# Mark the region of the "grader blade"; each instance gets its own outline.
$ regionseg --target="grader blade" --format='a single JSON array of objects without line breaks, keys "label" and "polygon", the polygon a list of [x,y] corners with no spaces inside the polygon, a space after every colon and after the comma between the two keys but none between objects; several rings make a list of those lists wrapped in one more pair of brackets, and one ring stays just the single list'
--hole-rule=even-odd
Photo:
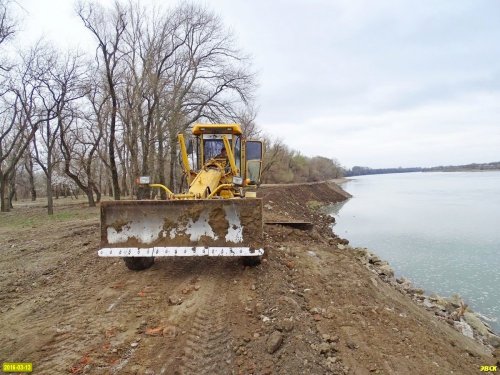
[{"label": "grader blade", "polygon": [[261,199],[209,199],[211,200],[125,201],[101,202],[101,248],[98,253],[100,256],[137,257],[180,256],[246,256],[257,257],[263,255],[262,240],[263,236],[262,203]]}]

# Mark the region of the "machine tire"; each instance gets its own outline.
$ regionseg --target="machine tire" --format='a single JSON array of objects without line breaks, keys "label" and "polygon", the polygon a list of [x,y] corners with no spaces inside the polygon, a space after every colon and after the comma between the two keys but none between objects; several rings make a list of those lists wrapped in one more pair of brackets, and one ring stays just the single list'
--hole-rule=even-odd
[{"label": "machine tire", "polygon": [[136,271],[144,270],[150,268],[154,263],[154,257],[124,257],[123,259],[128,269]]},{"label": "machine tire", "polygon": [[252,267],[257,266],[261,263],[262,257],[263,256],[244,256],[246,257],[242,257],[242,259],[244,266]]}]

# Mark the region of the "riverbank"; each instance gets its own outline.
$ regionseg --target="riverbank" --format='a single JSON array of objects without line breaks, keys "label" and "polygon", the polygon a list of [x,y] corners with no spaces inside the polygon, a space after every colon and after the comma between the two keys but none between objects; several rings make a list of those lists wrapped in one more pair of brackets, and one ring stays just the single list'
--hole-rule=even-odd
[{"label": "riverbank", "polygon": [[387,261],[382,260],[376,255],[365,248],[353,248],[349,247],[349,249],[355,252],[360,262],[372,272],[378,275],[384,281],[400,292],[407,295],[416,303],[435,315],[437,319],[446,323],[465,336],[475,340],[483,345],[487,346],[492,352],[496,349],[500,347],[500,338],[488,323],[482,320],[481,314],[474,312],[457,293],[449,297],[444,297],[434,294],[429,296],[424,294],[424,290],[413,285],[409,280],[404,277],[394,278],[394,271]]},{"label": "riverbank", "polygon": [[[404,295],[421,308],[433,315],[429,318],[432,322],[437,321],[443,323],[452,328],[464,336],[477,342],[499,358],[500,338],[486,322],[482,320],[482,316],[472,311],[457,294],[447,298],[436,295],[424,295],[424,290],[413,285],[405,277],[395,278],[394,271],[389,264],[365,248],[354,248],[348,245],[348,240],[333,234],[333,239],[329,239],[329,244],[336,247],[335,251],[349,252],[363,266],[378,278],[370,277],[370,282],[377,287],[381,281],[396,291]],[[318,201],[326,205],[334,201],[342,201],[349,198],[350,194],[344,191],[338,185],[346,180],[341,180],[334,183],[325,183],[322,187],[321,194],[318,194],[318,188],[322,184],[304,185],[299,189],[300,194],[292,194],[288,191],[285,198],[288,203],[280,202],[279,206],[296,207],[299,195],[305,204],[298,206],[302,209],[295,213],[293,219],[301,220],[313,218],[319,234],[325,233],[326,227],[331,227],[331,218],[323,216],[317,205],[313,207],[319,211],[311,213],[311,200]],[[267,193],[261,194],[268,200],[279,200],[276,195],[272,196]],[[327,191],[323,188],[332,188],[331,194]],[[287,190],[293,189],[290,185]]]},{"label": "riverbank", "polygon": [[498,252],[500,245],[500,235],[496,227],[500,219],[500,172],[465,173],[450,173],[438,172],[434,173],[416,173],[359,177],[342,186],[356,197],[327,209],[338,220],[333,229],[338,234],[349,239],[351,247],[365,247],[390,263],[396,272],[396,276],[404,276],[430,294],[450,297],[457,292],[473,311],[480,312],[485,322],[489,324],[495,332],[500,332],[500,272],[500,259]]},{"label": "riverbank", "polygon": [[[440,319],[444,321],[466,336],[472,338],[481,343],[488,346],[492,349],[498,348],[500,343],[499,334],[488,322],[487,318],[480,313],[472,310],[457,292],[448,297],[444,297],[434,293],[430,295],[425,295],[422,288],[412,285],[411,281],[403,276],[396,278],[394,276],[395,272],[388,262],[384,260],[366,248],[353,247],[347,247],[357,253],[362,263],[375,273],[382,275],[391,285],[400,291],[407,294],[417,303],[433,313]],[[342,184],[349,181],[350,179],[334,180],[335,183]]]}]

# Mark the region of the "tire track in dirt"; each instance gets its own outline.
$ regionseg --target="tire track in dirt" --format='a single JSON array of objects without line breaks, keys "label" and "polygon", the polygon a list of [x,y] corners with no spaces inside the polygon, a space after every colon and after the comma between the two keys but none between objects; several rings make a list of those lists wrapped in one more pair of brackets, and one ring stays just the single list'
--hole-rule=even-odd
[{"label": "tire track in dirt", "polygon": [[[66,372],[71,368],[71,363],[81,357],[86,348],[95,341],[100,341],[101,327],[97,322],[100,315],[96,309],[98,308],[96,298],[99,294],[96,284],[84,286],[77,290],[73,289],[51,302],[54,308],[33,328],[40,332],[51,330],[55,332],[49,341],[45,343],[40,351],[46,353],[38,363],[37,369],[43,373],[61,373]],[[131,292],[118,294],[118,300]],[[97,278],[96,283],[105,282],[104,278]]]},{"label": "tire track in dirt", "polygon": [[[94,332],[92,340],[86,340],[85,345],[79,347],[78,356],[73,358],[73,368],[76,373],[126,373],[136,357],[136,351],[143,351],[143,346],[148,346],[148,336],[138,336],[144,332],[145,328],[153,326],[160,319],[171,316],[179,306],[170,306],[168,299],[169,295],[181,294],[181,289],[188,283],[192,282],[203,263],[192,259],[172,259],[167,262],[163,261],[158,262],[153,268],[142,272],[134,272],[125,269],[125,265],[120,261],[120,277],[112,280],[105,280],[103,285],[110,285],[116,288],[113,292],[113,298],[109,298],[110,288],[103,288],[102,295],[106,296],[93,308],[94,312],[90,327],[86,325],[85,330],[81,329],[79,335],[89,335],[89,330]],[[153,353],[159,349],[153,345],[150,352],[151,357],[157,356]],[[141,340],[140,345],[131,347],[131,343]],[[88,314],[93,309],[83,308]],[[59,348],[51,348],[52,351],[59,351]],[[67,364],[66,369],[70,368],[71,364]]]},{"label": "tire track in dirt", "polygon": [[[170,259],[158,262],[158,268],[161,273],[163,280],[159,280],[155,275],[151,275],[149,269],[141,273],[152,280],[140,293],[145,303],[144,307],[141,311],[139,333],[143,334],[148,330],[153,329],[159,331],[157,335],[143,335],[139,337],[140,343],[138,350],[126,350],[117,363],[107,370],[111,373],[119,373],[126,371],[135,366],[148,369],[157,368],[166,361],[170,363],[167,357],[173,358],[171,352],[175,351],[176,337],[181,331],[179,326],[185,320],[190,318],[191,313],[205,297],[207,289],[206,283],[199,289],[199,274],[204,274],[205,265],[202,260],[195,258],[189,259]],[[169,301],[170,296],[179,300],[179,305],[174,304]],[[161,331],[165,327],[169,329],[168,333]],[[161,373],[159,369],[153,373]],[[198,287],[194,292],[195,283]],[[166,368],[170,368],[169,363]]]},{"label": "tire track in dirt", "polygon": [[[192,373],[231,373],[232,361],[230,326],[228,319],[231,309],[227,306],[239,301],[230,290],[234,285],[232,279],[242,272],[238,260],[232,259],[190,258],[181,261],[187,268],[177,273],[169,263],[175,260],[159,262],[168,264],[165,268],[161,267],[176,282],[160,283],[155,292],[146,292],[145,298],[149,298],[151,306],[141,314],[142,323],[147,322],[147,327],[141,326],[135,336],[131,337],[139,344],[133,351],[127,346],[121,353],[120,359],[101,373],[150,373],[159,374]],[[182,297],[183,301],[178,305],[171,305],[168,300],[169,295]],[[204,353],[202,357],[188,357],[193,352]],[[220,367],[221,355],[224,361],[230,361],[225,367]],[[154,335],[146,334],[147,330],[157,331]],[[150,274],[147,278],[155,276]],[[216,368],[212,363],[217,363]],[[160,300],[155,298],[161,296]]]},{"label": "tire track in dirt", "polygon": [[[57,290],[57,287],[49,287],[47,292],[42,294],[53,296],[26,313],[26,321],[32,322],[30,329],[33,333],[46,337],[38,341],[38,346],[35,350],[41,358],[37,363],[37,370],[47,374],[56,371],[67,372],[68,368],[61,359],[77,358],[79,349],[99,335],[93,323],[95,315],[91,313],[95,310],[96,298],[101,282],[110,276],[97,270],[93,284],[78,283],[69,289],[64,289],[64,293],[58,295],[49,291]],[[84,273],[87,269],[95,270],[92,258],[94,250],[87,252],[81,262],[71,262],[65,270],[57,275],[58,284],[64,284],[71,275]]]},{"label": "tire track in dirt", "polygon": [[202,296],[197,296],[196,308],[191,315],[185,317],[186,333],[184,342],[177,346],[178,355],[174,358],[170,357],[168,362],[161,367],[160,373],[193,374],[231,374],[234,361],[234,356],[232,350],[232,339],[229,319],[229,315],[234,308],[233,303],[234,298],[231,288],[234,277],[241,273],[236,262],[232,262],[224,259],[217,259],[215,264],[208,264],[202,277],[204,292]]},{"label": "tire track in dirt", "polygon": [[[66,372],[68,368],[58,365],[62,362],[61,358],[74,357],[75,353],[81,345],[81,340],[75,339],[74,336],[85,337],[85,341],[90,340],[96,333],[88,329],[89,324],[88,317],[82,315],[81,308],[88,308],[92,306],[81,301],[94,301],[95,291],[90,288],[78,288],[79,285],[73,285],[71,289],[61,289],[61,285],[68,284],[68,274],[82,273],[73,268],[70,261],[68,269],[55,270],[54,282],[46,283],[44,278],[51,273],[44,272],[41,276],[30,279],[34,286],[23,287],[22,302],[3,314],[2,320],[9,326],[10,322],[23,321],[22,328],[15,333],[15,339],[8,340],[8,345],[1,344],[5,351],[4,356],[29,359],[36,363],[36,373],[43,373]],[[80,267],[85,267],[87,262],[81,262]],[[48,363],[50,367],[45,367],[43,363]],[[27,340],[23,339],[29,336],[32,338]],[[84,254],[90,259],[90,254]]]},{"label": "tire track in dirt", "polygon": [[[7,251],[7,253],[17,254],[22,263],[16,265],[17,278],[2,278],[0,285],[0,300],[5,292],[7,304],[15,305],[17,301],[32,295],[36,297],[42,295],[46,298],[52,299],[60,296],[61,291],[67,293],[66,289],[60,287],[72,282],[75,275],[79,275],[88,270],[94,271],[93,263],[95,255],[92,245],[93,241],[97,247],[97,242],[94,237],[93,228],[80,229],[79,233],[88,235],[77,242],[73,242],[73,246],[68,249],[63,228],[57,229],[63,233],[54,233],[54,230],[47,231],[46,237],[53,242],[53,246],[44,246],[33,240],[26,240],[25,237],[29,238],[31,233],[25,233],[20,240],[16,242],[15,252]],[[9,264],[15,263],[15,258],[3,257],[1,262]],[[36,312],[48,305],[42,302],[36,304]],[[50,306],[44,313],[44,317],[55,310]]]},{"label": "tire track in dirt", "polygon": [[[128,346],[138,326],[143,312],[149,307],[145,300],[146,295],[153,302],[161,297],[162,293],[158,288],[147,288],[153,285],[161,284],[173,288],[185,282],[193,266],[186,262],[175,262],[166,273],[162,268],[138,273],[126,270],[120,270],[121,275],[112,274],[101,277],[97,277],[92,286],[86,288],[84,295],[78,294],[79,298],[68,296],[58,309],[59,321],[64,321],[64,325],[68,330],[54,336],[53,340],[44,345],[43,351],[52,354],[44,358],[39,364],[38,369],[42,371],[67,371],[71,368],[78,373],[80,362],[90,362],[95,354],[101,352],[103,348],[108,349],[112,340],[114,347],[122,347],[123,359],[118,360],[117,369],[121,369],[120,362],[126,362],[133,354],[133,350]],[[60,356],[71,361],[63,363]],[[110,292],[110,286],[117,287]],[[185,276],[177,279],[177,275]],[[101,300],[96,302],[96,296]],[[125,268],[124,264],[118,265]],[[86,304],[82,305],[83,300]]]},{"label": "tire track in dirt", "polygon": [[198,310],[192,322],[192,327],[185,344],[184,354],[182,360],[182,364],[179,370],[179,374],[231,374],[234,360],[231,348],[231,339],[229,327],[227,325],[225,319],[226,305],[220,297],[218,300],[204,306]]}]

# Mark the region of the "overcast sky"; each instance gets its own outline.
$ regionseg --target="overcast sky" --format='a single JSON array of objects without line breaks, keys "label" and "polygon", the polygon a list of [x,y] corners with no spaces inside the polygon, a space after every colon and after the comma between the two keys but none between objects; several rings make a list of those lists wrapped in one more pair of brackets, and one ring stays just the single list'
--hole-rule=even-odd
[{"label": "overcast sky", "polygon": [[[343,166],[395,167],[427,166],[500,161],[500,0],[443,0],[437,1],[373,0],[208,0],[202,2],[222,17],[227,26],[233,30],[243,51],[252,56],[260,87],[257,93],[258,123],[269,135],[281,137],[288,145],[309,156],[319,155],[338,159]],[[17,0],[25,10],[19,43],[28,43],[43,35],[63,47],[90,46],[91,38],[73,13],[73,3],[68,0]]]}]

